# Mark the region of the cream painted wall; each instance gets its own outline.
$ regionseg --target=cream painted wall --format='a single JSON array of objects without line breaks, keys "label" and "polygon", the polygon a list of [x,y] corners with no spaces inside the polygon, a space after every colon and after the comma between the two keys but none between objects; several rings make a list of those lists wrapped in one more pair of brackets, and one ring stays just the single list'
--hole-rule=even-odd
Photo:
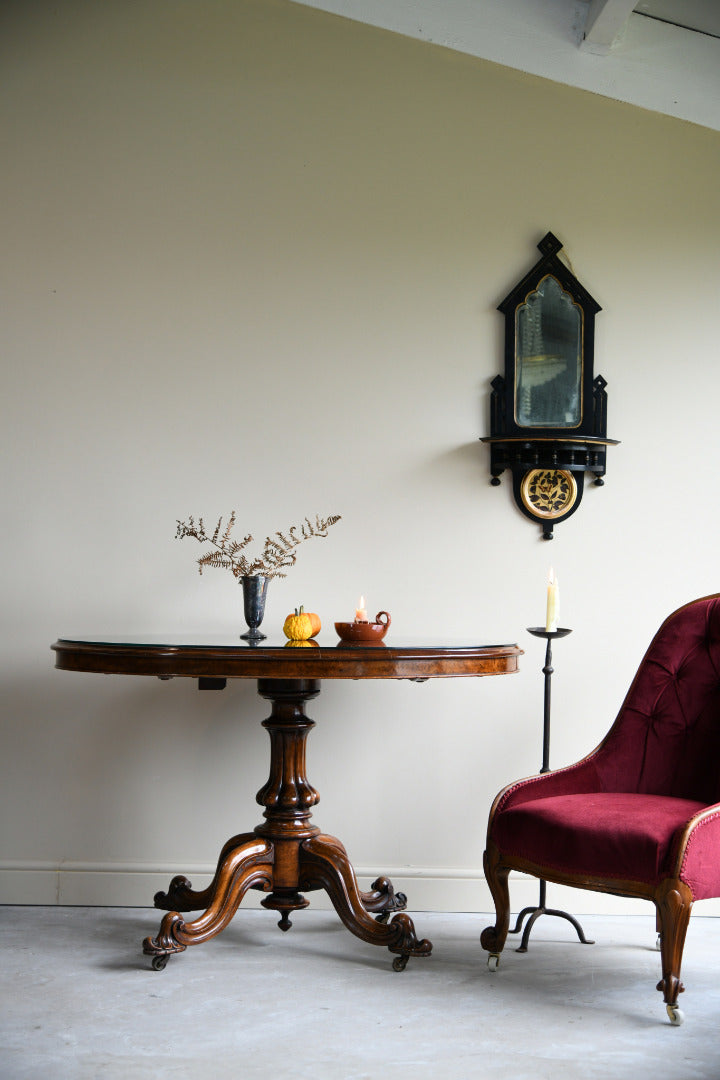
[{"label": "cream painted wall", "polygon": [[[239,511],[240,528],[261,535],[314,513],[343,515],[327,540],[305,544],[289,577],[271,585],[266,623],[278,629],[287,610],[303,601],[331,621],[351,614],[358,593],[391,612],[396,640],[429,630],[489,641],[519,640],[527,652],[513,678],[426,683],[328,683],[311,710],[310,777],[323,796],[315,820],[342,838],[362,874],[390,870],[415,907],[489,909],[481,868],[487,810],[498,787],[539,767],[543,646],[524,631],[544,618],[544,577],[552,562],[562,582],[562,621],[575,632],[555,649],[552,764],[561,765],[589,751],[609,727],[650,637],[664,616],[684,601],[720,589],[717,552],[719,135],[711,131],[279,0],[74,2],[6,7],[2,62],[3,192],[3,446],[1,865],[4,902],[145,904],[176,870],[204,882],[226,837],[259,821],[254,795],[267,776],[267,737],[257,721],[266,711],[249,683],[202,695],[189,683],[57,673],[49,645],[57,637],[241,630],[240,592],[228,576],[195,573],[196,547],[173,540],[176,518]],[[536,259],[535,244],[549,228],[563,240],[576,272],[604,309],[597,319],[596,368],[609,382],[609,433],[623,442],[610,452],[606,487],[587,487],[582,507],[548,545],[516,509],[508,485],[491,489],[486,448],[488,386],[501,364],[502,322],[495,305]],[[574,910],[617,910],[620,900],[573,893]],[[536,896],[535,884],[517,882],[515,904]]]}]

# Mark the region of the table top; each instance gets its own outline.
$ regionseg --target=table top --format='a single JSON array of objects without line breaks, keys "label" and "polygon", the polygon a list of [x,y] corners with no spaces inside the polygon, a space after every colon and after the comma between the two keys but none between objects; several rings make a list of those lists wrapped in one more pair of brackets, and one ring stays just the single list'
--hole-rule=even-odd
[{"label": "table top", "polygon": [[123,641],[60,639],[53,644],[56,668],[80,672],[145,675],[160,677],[308,679],[422,679],[442,677],[479,676],[512,673],[518,670],[518,658],[524,651],[516,644],[487,645],[464,642],[445,642],[375,643],[366,645],[344,644],[336,639],[325,642],[312,641],[301,645],[270,639],[254,644],[235,639],[200,635],[193,637],[172,636]]}]

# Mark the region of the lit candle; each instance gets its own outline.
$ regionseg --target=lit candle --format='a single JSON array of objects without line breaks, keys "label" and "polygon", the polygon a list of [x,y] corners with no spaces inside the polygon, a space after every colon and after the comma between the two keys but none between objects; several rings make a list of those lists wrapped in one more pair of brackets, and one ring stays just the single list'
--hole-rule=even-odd
[{"label": "lit candle", "polygon": [[367,611],[365,607],[365,601],[364,596],[361,596],[358,603],[358,606],[355,612],[355,621],[367,622],[368,618]]},{"label": "lit candle", "polygon": [[546,632],[552,632],[556,631],[558,627],[559,609],[559,584],[553,568],[548,571],[547,596],[546,621]]}]

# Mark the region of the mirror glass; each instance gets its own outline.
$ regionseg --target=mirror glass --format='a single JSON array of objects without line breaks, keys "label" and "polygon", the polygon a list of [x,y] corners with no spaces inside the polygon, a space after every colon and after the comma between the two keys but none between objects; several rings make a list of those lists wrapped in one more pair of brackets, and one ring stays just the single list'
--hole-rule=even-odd
[{"label": "mirror glass", "polygon": [[515,405],[516,421],[519,426],[532,427],[572,428],[580,425],[582,413],[582,310],[553,275],[546,275],[516,310]]}]

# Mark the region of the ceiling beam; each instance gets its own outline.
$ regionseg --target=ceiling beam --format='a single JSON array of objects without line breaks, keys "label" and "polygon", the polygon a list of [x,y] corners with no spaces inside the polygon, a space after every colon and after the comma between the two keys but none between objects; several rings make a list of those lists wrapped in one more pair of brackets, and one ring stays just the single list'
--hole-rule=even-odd
[{"label": "ceiling beam", "polygon": [[588,51],[600,54],[607,54],[620,39],[635,5],[635,0],[591,0],[588,10],[582,47]]}]

